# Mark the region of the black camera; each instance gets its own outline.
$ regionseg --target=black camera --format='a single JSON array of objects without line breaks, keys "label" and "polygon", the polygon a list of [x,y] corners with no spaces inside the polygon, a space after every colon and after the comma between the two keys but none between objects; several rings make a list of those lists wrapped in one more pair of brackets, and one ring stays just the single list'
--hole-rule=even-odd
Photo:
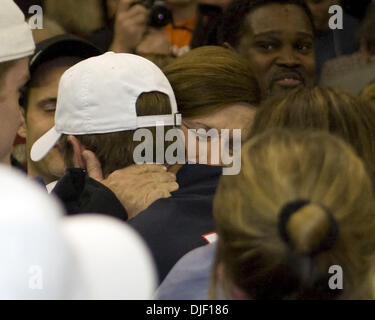
[{"label": "black camera", "polygon": [[150,15],[149,26],[156,28],[160,28],[164,27],[169,24],[172,23],[173,19],[171,10],[166,6],[164,1],[160,0],[143,0],[141,1],[137,1],[133,2],[131,6],[138,4],[142,5],[148,9],[150,10]]}]

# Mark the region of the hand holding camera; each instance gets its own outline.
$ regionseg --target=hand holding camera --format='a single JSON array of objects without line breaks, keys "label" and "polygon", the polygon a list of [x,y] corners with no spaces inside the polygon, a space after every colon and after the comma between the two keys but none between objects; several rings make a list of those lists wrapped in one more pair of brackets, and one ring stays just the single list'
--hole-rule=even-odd
[{"label": "hand holding camera", "polygon": [[133,0],[120,0],[118,6],[115,19],[114,30],[114,38],[110,48],[111,51],[118,52],[122,52],[129,53],[133,52],[141,40],[143,36],[146,31],[149,17],[149,10],[141,5],[136,5],[132,6]]},{"label": "hand holding camera", "polygon": [[169,9],[165,7],[162,1],[150,1],[146,0],[137,2],[133,0],[120,0],[118,6],[115,20],[114,31],[114,38],[110,48],[111,51],[132,53],[142,41],[144,36],[150,27],[159,28],[163,27],[172,21],[172,15]]}]

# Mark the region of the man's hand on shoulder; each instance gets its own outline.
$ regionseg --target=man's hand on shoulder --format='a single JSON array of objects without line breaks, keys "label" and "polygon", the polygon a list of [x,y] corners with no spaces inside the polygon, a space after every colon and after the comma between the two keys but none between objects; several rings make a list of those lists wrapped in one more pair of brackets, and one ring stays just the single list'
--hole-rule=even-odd
[{"label": "man's hand on shoulder", "polygon": [[179,187],[176,181],[176,176],[172,173],[168,172],[165,166],[158,164],[147,164],[133,165],[126,168],[114,171],[108,177],[104,178],[102,172],[100,163],[92,151],[85,150],[82,155],[86,162],[86,168],[89,176],[94,179],[100,182],[113,192],[127,211],[129,219],[133,218],[139,213],[149,207],[155,201],[162,198],[169,198],[172,192],[178,190]]}]

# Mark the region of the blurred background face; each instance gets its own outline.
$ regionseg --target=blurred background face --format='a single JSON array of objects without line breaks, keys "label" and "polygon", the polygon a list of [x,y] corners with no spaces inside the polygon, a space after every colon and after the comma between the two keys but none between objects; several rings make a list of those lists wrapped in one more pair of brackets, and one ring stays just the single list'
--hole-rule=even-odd
[{"label": "blurred background face", "polygon": [[270,4],[256,9],[247,16],[247,29],[240,41],[238,48],[239,53],[249,59],[255,74],[259,82],[264,96],[270,96],[278,94],[284,94],[297,87],[310,86],[314,85],[315,73],[314,38],[313,29],[309,19],[303,9],[295,5],[290,5]]},{"label": "blurred background face", "polygon": [[331,15],[329,13],[329,7],[333,5],[338,5],[342,2],[339,0],[305,0],[306,3],[312,13],[316,29],[322,31],[327,30],[329,29],[328,22]]},{"label": "blurred background face", "polygon": [[[183,120],[183,124],[182,129],[185,135],[186,149],[188,151],[188,159],[199,164],[199,135],[188,132],[188,129],[203,129],[207,132],[211,129],[217,129],[220,135],[221,129],[229,129],[229,141],[225,141],[225,145],[229,144],[230,157],[232,155],[233,129],[241,129],[241,140],[245,141],[249,133],[256,110],[255,107],[245,103],[238,103],[223,108],[211,114],[197,117],[185,118]],[[218,163],[211,163],[211,144],[213,139],[204,135],[201,137],[207,137],[207,154],[203,156],[207,159],[207,164],[212,165],[218,165]],[[195,149],[196,158],[191,158],[189,155],[194,154],[194,150],[189,150],[189,139],[195,139],[196,151]],[[218,146],[221,146],[221,141],[225,137],[218,136]]]},{"label": "blurred background face", "polygon": [[16,61],[7,71],[1,80],[0,97],[0,117],[1,121],[0,140],[0,163],[10,164],[10,156],[12,149],[13,143],[17,133],[17,131],[23,122],[23,118],[21,112],[19,104],[20,94],[21,89],[26,83],[29,77],[28,66],[28,58],[24,58]]},{"label": "blurred background face", "polygon": [[27,110],[25,117],[26,121],[25,127],[21,130],[20,135],[26,138],[26,144],[28,167],[28,175],[34,177],[41,176],[46,184],[56,180],[64,174],[65,168],[63,158],[57,146],[50,151],[45,158],[38,162],[33,162],[30,158],[30,153],[33,143],[54,126],[54,119],[57,97],[59,80],[64,72],[77,61],[75,58],[59,58],[41,65],[34,73],[29,91]]}]

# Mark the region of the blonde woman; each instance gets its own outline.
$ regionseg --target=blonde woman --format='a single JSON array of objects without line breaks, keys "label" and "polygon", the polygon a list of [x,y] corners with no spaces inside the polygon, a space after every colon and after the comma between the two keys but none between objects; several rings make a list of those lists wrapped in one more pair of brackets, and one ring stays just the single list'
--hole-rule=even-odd
[{"label": "blonde woman", "polygon": [[[238,176],[222,176],[214,201],[214,212],[219,238],[210,297],[217,298],[217,285],[220,284],[224,297],[234,299],[374,299],[372,264],[375,251],[375,205],[371,182],[362,161],[349,146],[340,139],[323,132],[297,132],[278,129],[269,131],[250,140],[243,148],[242,171]],[[332,266],[338,271],[336,285],[331,284]],[[346,284],[341,288],[340,281]]]}]

